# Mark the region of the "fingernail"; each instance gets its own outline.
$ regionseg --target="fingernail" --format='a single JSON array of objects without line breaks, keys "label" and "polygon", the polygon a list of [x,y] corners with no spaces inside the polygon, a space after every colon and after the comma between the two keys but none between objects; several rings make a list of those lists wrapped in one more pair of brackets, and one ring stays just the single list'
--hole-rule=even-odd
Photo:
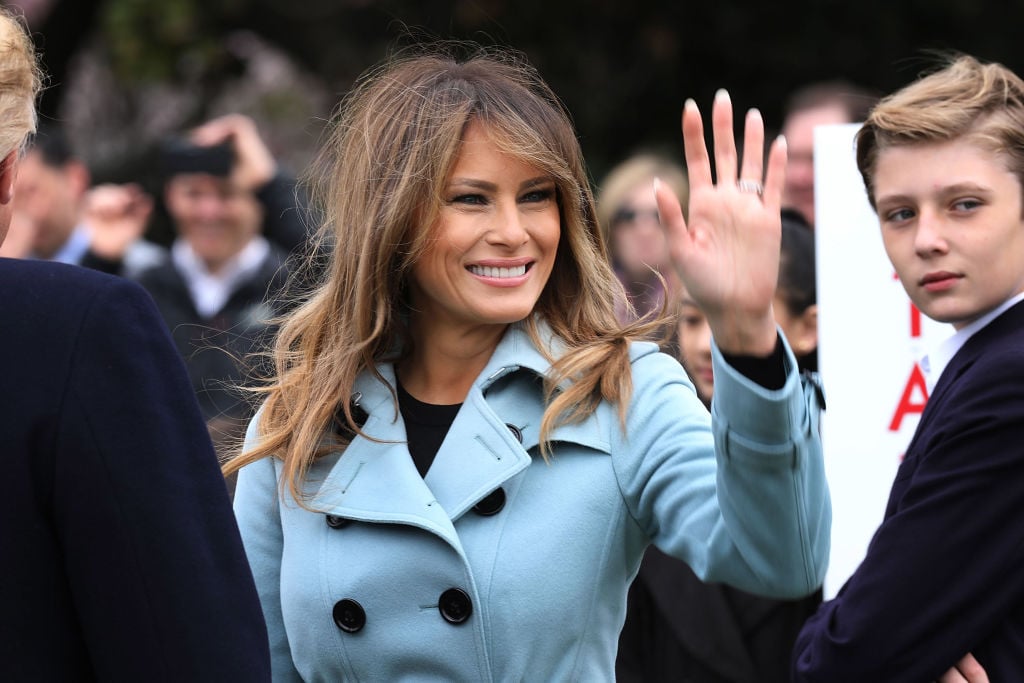
[{"label": "fingernail", "polygon": [[654,177],[652,185],[653,185],[653,191],[656,198],[661,183],[660,178]]},{"label": "fingernail", "polygon": [[716,100],[729,101],[730,97],[728,92],[725,88],[721,88],[716,91],[715,98]]},{"label": "fingernail", "polygon": [[761,118],[761,113],[759,109],[757,108],[751,108],[748,112],[748,116],[752,117]]},{"label": "fingernail", "polygon": [[697,104],[693,98],[687,98],[684,103],[684,109],[696,111],[697,109]]},{"label": "fingernail", "polygon": [[783,146],[787,146],[787,141],[784,135],[783,134],[779,134],[776,139],[777,143]]}]

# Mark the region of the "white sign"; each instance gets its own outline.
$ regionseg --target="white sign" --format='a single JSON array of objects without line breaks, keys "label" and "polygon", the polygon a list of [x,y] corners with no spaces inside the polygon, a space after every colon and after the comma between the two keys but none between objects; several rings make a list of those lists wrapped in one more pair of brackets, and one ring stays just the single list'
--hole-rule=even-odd
[{"label": "white sign", "polygon": [[826,599],[834,595],[863,559],[869,541],[882,519],[895,473],[920,417],[928,393],[918,363],[927,350],[954,332],[951,326],[930,321],[913,307],[884,252],[877,218],[868,201],[854,157],[854,136],[861,124],[819,126],[814,137],[817,299],[819,308],[819,365],[828,406],[822,420],[822,438],[833,507],[831,554],[824,590]]}]

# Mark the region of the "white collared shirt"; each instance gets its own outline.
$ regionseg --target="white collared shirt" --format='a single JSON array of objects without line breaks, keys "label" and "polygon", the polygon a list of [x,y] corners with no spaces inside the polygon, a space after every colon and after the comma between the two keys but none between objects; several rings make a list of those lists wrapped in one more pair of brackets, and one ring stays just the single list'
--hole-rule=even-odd
[{"label": "white collared shirt", "polygon": [[1024,300],[1024,291],[1011,298],[999,306],[975,321],[957,331],[951,336],[940,343],[921,359],[920,366],[925,375],[928,392],[930,396],[938,380],[948,364],[965,343],[976,333],[985,327],[1001,314],[1020,301]]},{"label": "white collared shirt", "polygon": [[217,314],[225,305],[233,292],[253,273],[258,270],[270,251],[270,246],[266,239],[257,235],[235,256],[224,265],[218,273],[211,273],[189,244],[183,238],[176,239],[171,248],[172,261],[182,275],[187,285],[196,310],[202,318],[207,319]]}]

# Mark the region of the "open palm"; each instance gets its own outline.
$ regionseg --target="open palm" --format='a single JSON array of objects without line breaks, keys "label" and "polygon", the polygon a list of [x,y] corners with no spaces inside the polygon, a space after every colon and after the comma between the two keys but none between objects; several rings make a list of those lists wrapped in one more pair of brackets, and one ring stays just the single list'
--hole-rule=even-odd
[{"label": "open palm", "polygon": [[[705,312],[719,347],[728,352],[764,355],[774,348],[776,331],[771,308],[778,276],[781,227],[780,207],[786,160],[784,140],[775,140],[769,153],[767,174],[763,164],[764,130],[760,114],[754,109],[746,116],[743,159],[740,167],[733,132],[732,106],[727,94],[721,90],[715,99],[712,114],[717,185],[712,178],[710,158],[704,140],[702,119],[692,99],[684,107],[682,126],[690,184],[689,220],[684,219],[678,200],[665,186],[655,190],[673,264],[688,292]],[[760,188],[764,176],[763,193],[752,190]]]}]

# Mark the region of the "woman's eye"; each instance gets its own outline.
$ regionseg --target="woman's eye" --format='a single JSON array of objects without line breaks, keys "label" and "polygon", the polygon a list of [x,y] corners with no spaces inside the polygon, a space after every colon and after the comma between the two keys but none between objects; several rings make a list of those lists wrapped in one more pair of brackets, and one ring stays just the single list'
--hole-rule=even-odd
[{"label": "woman's eye", "polygon": [[450,203],[455,204],[481,205],[486,204],[486,198],[479,194],[463,194],[453,197],[450,201]]},{"label": "woman's eye", "polygon": [[555,196],[555,192],[554,188],[545,188],[533,190],[523,195],[521,201],[529,203],[534,203],[543,202],[551,199]]}]

